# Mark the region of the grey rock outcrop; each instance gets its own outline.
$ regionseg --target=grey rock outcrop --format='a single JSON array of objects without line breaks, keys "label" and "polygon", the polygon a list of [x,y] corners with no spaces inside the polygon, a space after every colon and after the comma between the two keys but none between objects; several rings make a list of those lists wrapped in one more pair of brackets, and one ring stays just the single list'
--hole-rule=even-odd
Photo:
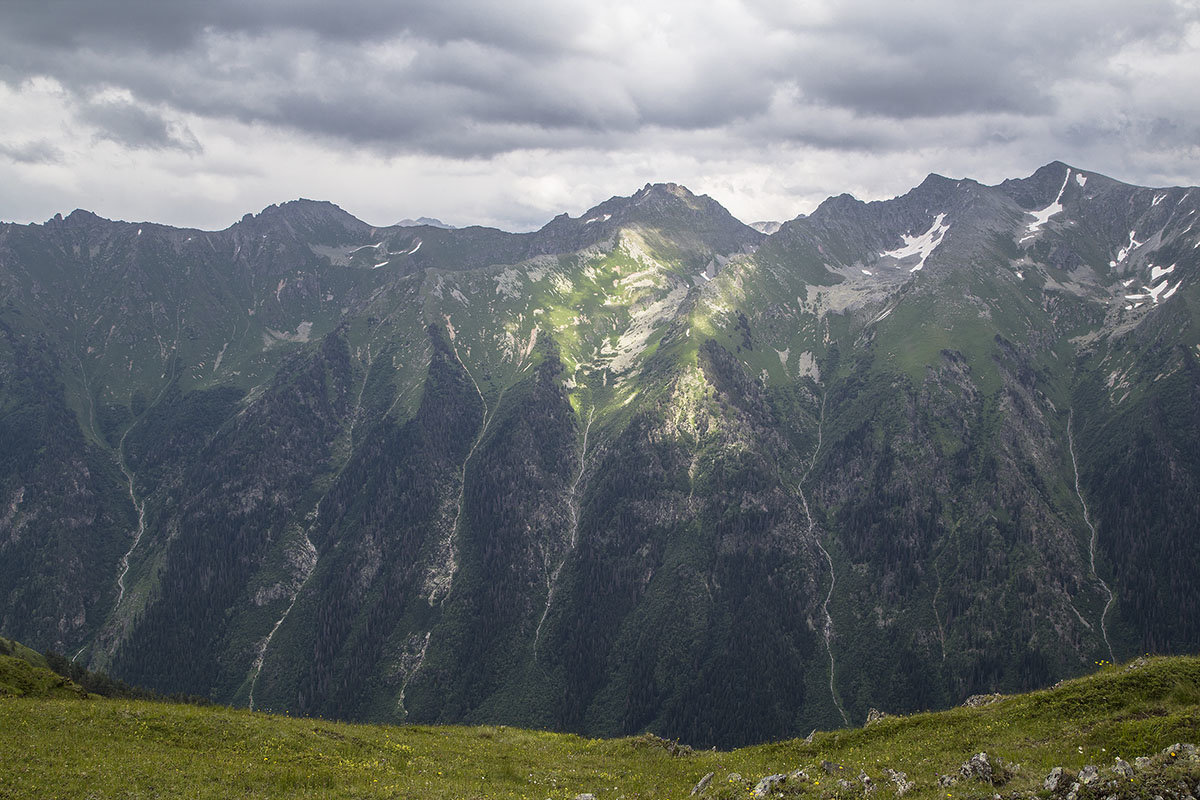
[{"label": "grey rock outcrop", "polygon": [[888,768],[884,768],[883,772],[885,776],[891,780],[896,786],[896,797],[900,798],[915,788],[915,783],[909,780],[906,773]]},{"label": "grey rock outcrop", "polygon": [[781,773],[762,777],[755,786],[751,793],[752,797],[757,799],[766,798],[774,791],[785,783],[787,779],[786,775]]},{"label": "grey rock outcrop", "polygon": [[986,752],[979,752],[962,764],[960,768],[960,776],[964,779],[974,779],[991,784],[993,779],[993,768],[990,760]]},{"label": "grey rock outcrop", "polygon": [[870,708],[868,712],[864,726],[870,726],[887,718],[893,715],[891,715],[875,708]]}]

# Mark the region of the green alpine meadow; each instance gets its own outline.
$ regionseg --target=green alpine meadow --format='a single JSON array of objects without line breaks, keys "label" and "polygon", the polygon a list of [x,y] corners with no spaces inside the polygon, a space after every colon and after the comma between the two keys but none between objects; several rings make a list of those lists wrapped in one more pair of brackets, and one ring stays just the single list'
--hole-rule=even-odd
[{"label": "green alpine meadow", "polygon": [[[0,226],[0,634],[146,691],[207,698],[211,707],[69,697],[3,699],[0,796],[107,796],[683,797],[710,771],[709,796],[747,796],[764,776],[785,775],[771,791],[838,797],[871,787],[923,796],[992,796],[992,779],[936,785],[980,751],[991,760],[961,774],[1014,775],[1000,792],[1038,790],[1051,767],[1101,769],[1071,800],[1099,797],[1115,758],[1144,757],[1144,791],[1195,769],[1161,750],[1196,736],[1196,661],[1155,658],[1133,670],[1108,666],[1146,655],[1200,652],[1200,190],[1133,186],[1058,161],[994,186],[935,175],[896,199],[865,203],[843,193],[767,235],[678,184],[654,184],[527,233],[421,224],[372,227],[328,202],[288,201],[217,232],[108,220],[82,210],[38,224]],[[1007,696],[982,708],[960,708],[972,695]]]},{"label": "green alpine meadow", "polygon": [[832,800],[854,797],[967,798],[1175,798],[1193,797],[1200,779],[1200,757],[1193,742],[1200,737],[1200,658],[1140,658],[1122,665],[1106,664],[1086,676],[1031,694],[974,696],[962,708],[901,716],[875,715],[866,727],[814,732],[810,736],[732,750],[699,750],[649,733],[619,739],[599,739],[496,725],[454,726],[350,724],[219,707],[93,696],[48,668],[42,655],[0,642],[0,724],[6,744],[0,762],[0,797],[28,798],[316,798],[321,797],[467,799],[683,798],[694,796],[716,800],[775,797]]}]

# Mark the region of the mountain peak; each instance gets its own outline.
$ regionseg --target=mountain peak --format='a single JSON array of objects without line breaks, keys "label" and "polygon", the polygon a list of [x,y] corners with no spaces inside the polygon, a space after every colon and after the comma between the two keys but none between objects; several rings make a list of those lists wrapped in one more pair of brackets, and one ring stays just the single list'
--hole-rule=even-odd
[{"label": "mountain peak", "polygon": [[864,206],[866,204],[849,193],[842,193],[835,196],[831,196],[822,201],[811,216],[816,216],[822,214],[841,213]]},{"label": "mountain peak", "polygon": [[683,185],[672,182],[664,182],[660,183],[647,183],[638,193],[638,195],[656,194],[665,195],[670,195],[682,199],[694,198],[696,195]]},{"label": "mountain peak", "polygon": [[960,181],[946,177],[937,173],[929,173],[918,187],[918,189],[947,188],[953,187],[958,185]]},{"label": "mountain peak", "polygon": [[434,227],[449,230],[456,229],[456,226],[445,223],[436,218],[422,216],[415,219],[409,218],[402,219],[393,226],[396,227],[416,227],[423,226]]},{"label": "mountain peak", "polygon": [[300,198],[275,205],[269,206],[258,214],[258,218],[265,218],[276,216],[290,221],[301,220],[307,221],[324,220],[324,221],[354,219],[354,217],[332,202],[312,200],[304,198]]},{"label": "mountain peak", "polygon": [[673,183],[647,183],[631,196],[615,196],[593,207],[576,219],[560,213],[537,233],[540,240],[537,252],[570,252],[610,238],[622,228],[634,226],[652,230],[676,240],[684,251],[693,251],[696,259],[706,261],[715,253],[726,255],[762,241],[763,234],[737,220],[719,203],[706,195],[696,195],[682,185]]},{"label": "mountain peak", "polygon": [[271,230],[286,229],[293,233],[320,239],[339,238],[349,231],[362,232],[371,230],[369,226],[333,203],[302,198],[266,207],[257,215],[248,214],[236,225]]}]

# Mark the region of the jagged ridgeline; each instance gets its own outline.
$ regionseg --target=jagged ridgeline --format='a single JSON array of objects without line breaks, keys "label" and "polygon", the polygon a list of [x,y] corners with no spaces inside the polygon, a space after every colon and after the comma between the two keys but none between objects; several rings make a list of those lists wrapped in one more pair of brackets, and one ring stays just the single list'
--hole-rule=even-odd
[{"label": "jagged ridgeline", "polygon": [[499,723],[608,735],[648,730],[700,746],[756,742],[864,720],[870,707],[899,712],[953,705],[970,694],[1035,687],[1133,653],[1200,650],[1200,287],[1200,191],[1138,188],[1054,162],[1027,178],[991,186],[934,176],[898,199],[864,204],[844,194],[767,235],[736,220],[714,201],[673,185],[653,185],[527,234],[423,224],[372,228],[326,202],[287,202],[216,233],[103,220],[82,210],[40,225],[0,227],[0,633],[138,685],[264,709],[360,720]]}]

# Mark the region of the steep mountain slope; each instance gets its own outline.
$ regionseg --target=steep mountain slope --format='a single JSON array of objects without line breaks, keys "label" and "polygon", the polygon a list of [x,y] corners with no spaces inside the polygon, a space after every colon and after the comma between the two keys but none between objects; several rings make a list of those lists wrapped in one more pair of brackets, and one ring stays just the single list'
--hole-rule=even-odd
[{"label": "steep mountain slope", "polygon": [[224,702],[354,719],[510,723],[610,735],[649,729],[700,744],[760,741],[864,719],[870,706],[902,711],[949,705],[974,692],[1037,686],[1133,651],[1196,649],[1198,460],[1197,192],[1141,189],[1057,163],[995,187],[933,176],[901,198],[865,204],[843,194],[766,236],[677,185],[655,185],[527,234],[421,225],[373,229],[328,203],[287,202],[217,233],[108,222],[81,211],[41,226],[0,226],[0,431],[8,458],[0,473],[0,631],[165,691],[206,694]]}]

